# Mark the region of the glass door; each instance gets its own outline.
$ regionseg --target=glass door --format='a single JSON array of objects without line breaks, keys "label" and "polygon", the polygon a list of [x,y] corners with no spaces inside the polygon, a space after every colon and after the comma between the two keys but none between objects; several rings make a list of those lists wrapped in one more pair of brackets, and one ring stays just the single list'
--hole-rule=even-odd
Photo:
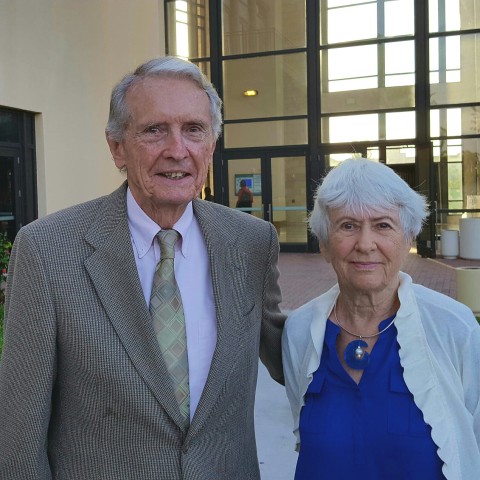
[{"label": "glass door", "polygon": [[236,158],[228,160],[228,188],[227,205],[249,214],[251,214],[263,219],[265,218],[262,184],[262,158]]},{"label": "glass door", "polygon": [[308,214],[307,205],[305,156],[276,156],[267,158],[271,172],[271,198],[269,204],[269,213],[268,220],[273,223],[276,228],[283,250],[305,251],[308,239],[306,222]]},{"label": "glass door", "polygon": [[306,251],[308,236],[306,218],[307,220],[306,160],[305,155],[280,155],[266,151],[260,155],[251,157],[243,156],[228,158],[227,163],[227,181],[228,189],[226,193],[227,205],[231,207],[271,222],[276,228],[281,246],[283,251]]}]

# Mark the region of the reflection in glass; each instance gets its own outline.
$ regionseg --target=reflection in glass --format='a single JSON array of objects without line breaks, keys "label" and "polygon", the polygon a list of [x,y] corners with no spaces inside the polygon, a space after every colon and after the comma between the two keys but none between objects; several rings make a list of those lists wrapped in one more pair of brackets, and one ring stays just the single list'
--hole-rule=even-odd
[{"label": "reflection in glass", "polygon": [[429,0],[429,27],[431,32],[441,32],[474,29],[480,27],[480,13],[478,7],[478,0]]},{"label": "reflection in glass", "polygon": [[416,150],[415,146],[411,145],[407,145],[403,146],[390,146],[386,148],[386,162],[388,165],[401,164],[410,164],[414,165],[416,156]]},{"label": "reflection in glass", "polygon": [[365,88],[376,88],[378,85],[377,80],[378,72],[377,45],[367,45],[342,48],[329,49],[328,54],[322,52],[321,62],[324,73],[328,71],[328,83],[323,85],[323,91],[327,88],[329,92],[352,90],[357,90]]},{"label": "reflection in glass", "polygon": [[275,157],[271,159],[272,183],[272,222],[276,228],[281,243],[307,243],[307,225],[306,221],[307,216],[306,193],[306,182],[305,157]]},{"label": "reflection in glass", "polygon": [[300,145],[308,144],[307,127],[307,119],[300,119],[298,120],[288,120],[265,122],[255,122],[228,124],[224,125],[225,148],[255,147],[268,146]]},{"label": "reflection in glass", "polygon": [[394,42],[385,44],[385,86],[389,87],[407,85],[415,85],[415,62],[414,41],[405,41],[403,42]]},{"label": "reflection in glass", "polygon": [[[476,208],[480,201],[480,144],[478,139],[468,139],[450,138],[452,139],[433,140],[433,147],[434,162],[437,167],[438,196],[439,208],[459,209]],[[453,219],[449,217],[444,217],[439,222],[445,224]]]},{"label": "reflection in glass", "polygon": [[[363,2],[358,5],[351,5],[340,8],[328,8],[327,29],[324,20],[322,9],[320,14],[321,36],[321,45],[336,43],[367,39],[372,39],[377,37],[377,7],[375,3],[371,2]],[[361,28],[359,28],[359,19],[361,19]]]},{"label": "reflection in glass", "polygon": [[403,35],[414,35],[414,0],[387,0],[385,3],[385,37],[391,37]]},{"label": "reflection in glass", "polygon": [[414,0],[388,0],[376,2],[371,0],[335,1],[320,1],[320,46],[336,43],[410,35],[414,35]]},{"label": "reflection in glass", "polygon": [[413,108],[415,105],[415,86],[407,86],[375,88],[356,91],[352,91],[328,93],[323,93],[321,97],[321,104],[322,112],[326,114],[333,113],[340,113],[348,111],[350,113],[376,110]]},{"label": "reflection in glass", "polygon": [[186,59],[191,58],[207,57],[210,55],[209,32],[209,19],[208,0],[172,0],[166,2],[166,18],[168,38],[167,42],[169,54],[181,57]]},{"label": "reflection in glass", "polygon": [[[390,87],[408,85],[415,86],[415,64],[414,41],[404,41],[387,43],[381,48],[377,45],[358,46],[325,50],[321,52],[321,63],[324,80],[322,87],[323,92],[351,91],[385,86]],[[385,71],[384,76],[378,73]]]},{"label": "reflection in glass", "polygon": [[430,133],[431,137],[438,137],[462,135],[476,135],[480,134],[480,121],[479,116],[480,114],[479,107],[474,107],[453,108],[431,109],[430,114]]},{"label": "reflection in glass", "polygon": [[340,143],[356,141],[375,140],[379,140],[378,121],[378,114],[366,114],[364,115],[358,115],[331,117],[324,117],[322,124],[322,141],[326,143]]},{"label": "reflection in glass", "polygon": [[[224,62],[224,115],[226,120],[299,115],[307,115],[307,102],[306,53],[301,53],[294,54],[276,55],[264,57],[229,60]],[[247,97],[242,94],[246,90],[257,90],[259,95],[252,97]]]},{"label": "reflection in glass", "polygon": [[222,0],[222,13],[223,55],[244,54],[306,47],[306,27],[305,0]]},{"label": "reflection in glass", "polygon": [[386,132],[384,138],[380,138],[381,140],[385,139],[387,140],[415,138],[416,134],[415,129],[415,114],[414,110],[409,112],[394,112],[386,113],[385,116]]},{"label": "reflection in glass", "polygon": [[0,110],[0,142],[15,143],[19,143],[20,139],[19,120],[17,111],[11,110]]},{"label": "reflection in glass", "polygon": [[431,104],[435,105],[476,102],[480,102],[480,90],[478,86],[480,81],[480,69],[478,52],[480,47],[480,35],[463,35],[444,38],[434,38],[430,40],[430,62]]},{"label": "reflection in glass", "polygon": [[260,158],[252,158],[250,159],[230,159],[228,162],[228,187],[229,191],[228,204],[231,208],[236,208],[237,199],[238,199],[237,193],[240,187],[240,181],[244,179],[248,180],[248,185],[253,194],[253,203],[251,209],[244,209],[242,210],[254,215],[259,218],[263,218],[263,211],[261,185],[261,178],[262,174]]},{"label": "reflection in glass", "polygon": [[[449,37],[444,37],[434,38],[430,40],[430,61],[431,83],[435,83],[456,82],[460,81],[460,51],[461,45],[459,36],[453,36]],[[462,38],[462,42],[469,36],[466,36]]]}]

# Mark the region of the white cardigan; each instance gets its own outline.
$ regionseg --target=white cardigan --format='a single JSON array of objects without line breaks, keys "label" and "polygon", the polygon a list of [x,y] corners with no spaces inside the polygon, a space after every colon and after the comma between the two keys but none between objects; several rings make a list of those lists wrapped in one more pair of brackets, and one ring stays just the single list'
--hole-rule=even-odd
[{"label": "white cardigan", "polygon": [[[413,283],[411,277],[400,271],[400,284],[398,292],[400,307],[396,315],[395,325],[398,332],[397,339],[400,346],[399,354],[406,384],[423,414],[424,421],[432,427],[432,439],[438,447],[438,454],[443,463],[442,472],[448,480],[480,480],[480,328],[470,308],[442,294]],[[299,442],[299,421],[300,411],[304,403],[304,395],[320,362],[327,319],[339,294],[338,283],[327,292],[292,312],[287,321],[283,336],[283,360],[287,395],[291,406],[294,422],[294,432]]]}]

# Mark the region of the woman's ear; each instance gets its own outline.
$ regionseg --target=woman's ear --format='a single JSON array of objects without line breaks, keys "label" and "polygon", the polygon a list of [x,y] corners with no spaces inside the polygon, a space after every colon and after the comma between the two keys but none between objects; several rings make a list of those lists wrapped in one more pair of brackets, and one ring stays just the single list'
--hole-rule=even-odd
[{"label": "woman's ear", "polygon": [[322,243],[319,244],[320,252],[325,259],[328,263],[331,263],[331,258],[328,246],[329,245]]}]

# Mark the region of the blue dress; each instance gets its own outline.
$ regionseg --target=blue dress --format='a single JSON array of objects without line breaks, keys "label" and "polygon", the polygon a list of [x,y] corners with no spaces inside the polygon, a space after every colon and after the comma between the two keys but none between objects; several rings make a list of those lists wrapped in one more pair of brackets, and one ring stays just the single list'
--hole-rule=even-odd
[{"label": "blue dress", "polygon": [[[381,480],[439,480],[445,478],[441,471],[442,463],[437,454],[437,447],[432,440],[430,426],[424,422],[423,417],[404,381],[398,350],[397,331],[394,325],[380,335],[371,353],[369,362],[358,385],[348,374],[339,361],[336,350],[336,339],[341,330],[328,319],[320,365],[313,377],[305,396],[305,404],[301,410],[299,428],[301,446],[294,480],[351,480],[356,479]],[[380,323],[379,329],[386,327],[393,317]]]}]

